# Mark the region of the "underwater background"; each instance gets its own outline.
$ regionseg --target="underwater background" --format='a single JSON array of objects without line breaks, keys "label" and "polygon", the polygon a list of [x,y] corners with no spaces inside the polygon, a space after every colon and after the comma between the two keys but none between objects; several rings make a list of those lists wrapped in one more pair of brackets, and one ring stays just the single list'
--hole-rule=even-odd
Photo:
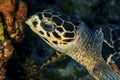
[{"label": "underwater background", "polygon": [[[18,18],[16,14],[15,16],[16,16],[14,20],[17,20],[16,25],[17,23],[20,25],[17,27],[14,28],[16,34],[18,30],[18,32],[17,37],[21,38],[14,38],[10,36],[13,36],[14,31],[9,31],[11,30],[7,28],[7,35],[5,31],[4,30],[5,37],[2,34],[4,33],[0,33],[0,41],[1,40],[2,40],[8,36],[7,39],[9,39],[9,37],[14,48],[14,50],[5,65],[6,72],[6,76],[4,80],[95,80],[87,71],[85,68],[73,60],[73,59],[66,55],[49,64],[45,66],[41,69],[42,64],[51,57],[55,54],[55,50],[48,45],[33,32],[31,30],[24,22],[25,19],[19,20],[19,16]],[[74,17],[78,19],[80,19],[87,24],[89,28],[93,30],[99,26],[97,25],[115,25],[120,28],[120,9],[119,11],[120,5],[120,1],[118,0],[16,0],[16,5],[9,5],[13,8],[14,7],[16,7],[21,10],[19,10],[18,14],[23,14],[22,16],[26,17],[25,18],[29,17],[37,12],[40,12],[46,9],[50,9],[63,12],[68,15]],[[120,40],[117,40],[117,41],[114,45],[117,51],[119,52],[120,50]],[[114,37],[120,38],[120,29],[116,31],[113,32],[115,33]],[[111,51],[112,53],[111,49],[107,48],[104,44],[103,46],[105,49],[103,50]],[[2,11],[1,7],[0,10],[0,16],[4,17],[1,13],[2,12],[3,14],[5,10]],[[0,6],[2,6],[2,1],[13,1],[11,0],[1,0],[0,2]],[[0,19],[0,23],[1,22],[3,21],[3,25],[4,24],[6,19]],[[104,54],[104,56],[105,60],[107,58],[108,54]],[[20,2],[20,1],[24,1],[24,5]],[[3,31],[3,28],[0,27],[0,30]],[[106,51],[103,51],[103,53],[106,53]],[[22,29],[21,27],[18,27],[22,25]],[[20,7],[19,3],[20,4],[22,5]],[[16,23],[13,20],[14,24]],[[108,32],[107,29],[106,32]],[[22,36],[24,36],[24,37],[20,37]],[[6,4],[5,2],[3,3]]]}]

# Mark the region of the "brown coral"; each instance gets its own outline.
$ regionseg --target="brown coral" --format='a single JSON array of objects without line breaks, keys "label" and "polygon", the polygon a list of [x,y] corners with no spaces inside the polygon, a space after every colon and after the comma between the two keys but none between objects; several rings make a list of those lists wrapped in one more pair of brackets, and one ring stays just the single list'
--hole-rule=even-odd
[{"label": "brown coral", "polygon": [[6,24],[7,26],[7,30],[10,34],[12,32],[13,28],[12,29],[13,23],[13,19],[15,7],[15,0],[2,0],[0,3],[0,12],[4,15]]},{"label": "brown coral", "polygon": [[23,27],[23,23],[26,17],[27,9],[27,8],[24,2],[20,0],[18,4],[17,0],[3,0],[1,1],[0,2],[0,11],[3,15],[5,20],[6,27],[6,31],[8,32],[10,38],[16,42],[18,42],[22,40],[24,35]]},{"label": "brown coral", "polygon": [[12,54],[14,49],[12,45],[11,46],[11,41],[9,40],[3,40],[5,41],[0,41],[0,80],[2,80],[5,76],[5,71],[6,73],[5,67],[4,69],[5,64],[9,58],[10,58]]},{"label": "brown coral", "polygon": [[16,0],[0,0],[0,80],[4,80],[3,79],[5,76],[5,71],[6,73],[5,67],[4,69],[6,63],[11,56],[13,52],[14,48],[12,44],[11,43],[11,42],[14,43],[18,42],[22,40],[24,35],[23,26],[24,26],[23,23],[26,17],[27,9],[26,5],[25,4],[23,1],[19,0],[19,2]]}]

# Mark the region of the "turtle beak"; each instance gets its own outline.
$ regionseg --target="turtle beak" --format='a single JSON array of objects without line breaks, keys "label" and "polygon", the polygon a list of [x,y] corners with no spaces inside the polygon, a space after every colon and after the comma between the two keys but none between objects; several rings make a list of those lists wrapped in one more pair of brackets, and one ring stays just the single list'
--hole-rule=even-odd
[{"label": "turtle beak", "polygon": [[29,25],[31,24],[31,17],[27,19],[26,18],[25,22],[28,26]]},{"label": "turtle beak", "polygon": [[24,23],[29,24],[29,18],[24,21],[26,22]]}]

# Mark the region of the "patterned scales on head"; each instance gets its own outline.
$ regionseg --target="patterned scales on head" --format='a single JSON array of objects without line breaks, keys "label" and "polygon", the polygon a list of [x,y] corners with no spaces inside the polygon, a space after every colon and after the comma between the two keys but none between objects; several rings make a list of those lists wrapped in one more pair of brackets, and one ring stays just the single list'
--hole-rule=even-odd
[{"label": "patterned scales on head", "polygon": [[[70,45],[70,41],[71,42],[73,43],[73,42],[76,38],[78,33],[77,30],[78,27],[76,27],[80,24],[77,22],[75,21],[77,20],[70,19],[67,15],[60,13],[62,14],[56,13],[58,12],[54,12],[47,10],[44,11],[36,14],[34,14],[38,16],[34,16],[30,18],[32,18],[32,23],[29,24],[33,25],[31,28],[34,32],[38,34],[42,39],[46,41],[49,45],[57,47],[60,49],[64,47],[64,48]],[[33,27],[34,26],[34,29]],[[39,31],[36,31],[37,30]]]}]

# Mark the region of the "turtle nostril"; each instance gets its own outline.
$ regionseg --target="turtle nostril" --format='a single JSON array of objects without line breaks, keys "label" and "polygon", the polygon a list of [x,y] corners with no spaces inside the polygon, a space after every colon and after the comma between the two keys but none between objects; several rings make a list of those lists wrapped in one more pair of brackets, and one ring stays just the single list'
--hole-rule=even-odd
[{"label": "turtle nostril", "polygon": [[37,21],[33,21],[32,23],[35,27],[38,23]]}]

